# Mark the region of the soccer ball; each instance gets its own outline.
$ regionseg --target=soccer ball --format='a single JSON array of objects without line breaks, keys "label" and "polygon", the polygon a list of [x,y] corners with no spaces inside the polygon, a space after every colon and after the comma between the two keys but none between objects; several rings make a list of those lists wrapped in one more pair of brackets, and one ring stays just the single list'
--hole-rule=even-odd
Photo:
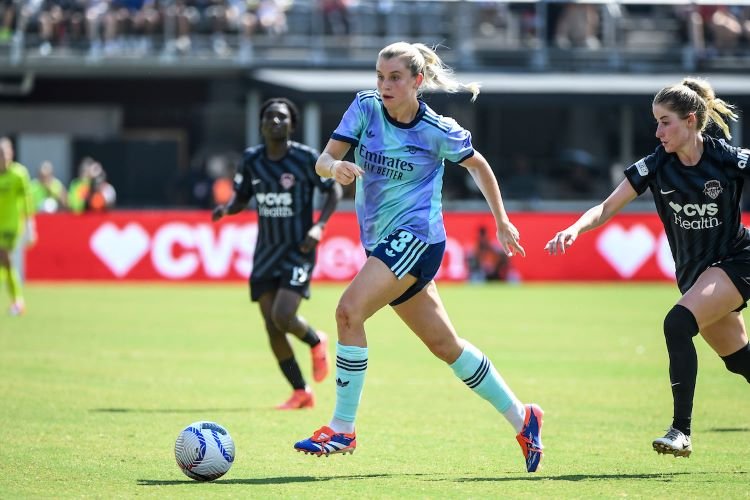
[{"label": "soccer ball", "polygon": [[184,474],[195,480],[202,481],[211,481],[224,475],[231,468],[235,455],[235,446],[233,440],[226,429],[217,423],[208,421],[199,421],[191,424],[182,431],[177,438],[174,451],[177,464]]}]

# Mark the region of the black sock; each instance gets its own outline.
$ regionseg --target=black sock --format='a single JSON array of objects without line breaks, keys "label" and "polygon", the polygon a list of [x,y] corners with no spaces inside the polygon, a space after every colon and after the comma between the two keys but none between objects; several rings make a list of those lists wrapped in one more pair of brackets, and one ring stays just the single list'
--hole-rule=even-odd
[{"label": "black sock", "polygon": [[308,329],[304,337],[301,338],[302,341],[306,343],[311,347],[313,347],[320,343],[320,339],[315,331],[312,327],[308,326]]},{"label": "black sock", "polygon": [[691,417],[683,418],[674,418],[673,420],[672,427],[682,432],[689,437],[691,433]]},{"label": "black sock", "polygon": [[688,309],[680,305],[675,305],[665,318],[664,329],[669,358],[669,372],[673,397],[673,422],[672,426],[685,434],[690,436],[690,426],[698,366],[696,350],[692,339],[698,332],[698,326],[694,316]]},{"label": "black sock", "polygon": [[305,389],[306,385],[300,369],[294,357],[285,360],[278,363],[284,375],[292,387],[296,390]]},{"label": "black sock", "polygon": [[750,342],[745,346],[732,354],[725,356],[721,356],[728,370],[744,377],[750,383]]}]

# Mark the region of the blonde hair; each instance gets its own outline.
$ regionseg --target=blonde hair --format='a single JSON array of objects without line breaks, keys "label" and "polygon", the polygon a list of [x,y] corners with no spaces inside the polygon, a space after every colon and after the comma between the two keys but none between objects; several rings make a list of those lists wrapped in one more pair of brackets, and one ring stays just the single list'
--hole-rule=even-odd
[{"label": "blonde hair", "polygon": [[661,105],[676,113],[684,120],[691,112],[696,114],[698,132],[704,131],[708,124],[713,122],[720,128],[727,139],[732,139],[726,118],[736,121],[739,117],[734,111],[734,106],[716,97],[715,93],[711,85],[706,80],[687,76],[681,83],[664,88],[655,95],[653,105]]},{"label": "blonde hair", "polygon": [[453,70],[444,64],[434,50],[421,43],[396,42],[387,46],[380,51],[378,57],[387,60],[394,58],[402,59],[413,76],[421,74],[425,77],[420,88],[439,89],[451,93],[455,93],[462,90],[468,90],[472,95],[471,102],[475,101],[480,91],[480,84],[474,81],[464,85],[453,77]]}]

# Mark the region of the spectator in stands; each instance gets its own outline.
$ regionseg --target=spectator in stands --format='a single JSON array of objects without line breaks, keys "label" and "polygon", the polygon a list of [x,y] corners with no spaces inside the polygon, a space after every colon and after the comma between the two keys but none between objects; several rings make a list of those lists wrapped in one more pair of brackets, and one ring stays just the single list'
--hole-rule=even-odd
[{"label": "spectator in stands", "polygon": [[476,243],[473,249],[468,252],[467,260],[471,280],[476,282],[493,281],[504,281],[508,279],[511,268],[510,258],[503,252],[502,248],[489,237],[486,226],[480,226],[478,230]]},{"label": "spectator in stands", "polygon": [[109,210],[115,206],[116,198],[116,192],[113,186],[107,180],[105,171],[100,163],[95,161],[90,165],[90,176],[89,187],[86,194],[85,203],[85,210],[89,212],[101,212]]},{"label": "spectator in stands", "polygon": [[0,0],[0,43],[8,42],[12,37],[15,24],[16,12],[15,0]]},{"label": "spectator in stands", "polygon": [[80,213],[84,211],[85,207],[85,202],[88,190],[90,179],[90,168],[94,161],[92,157],[84,157],[79,164],[78,176],[71,181],[68,188],[68,206],[70,210],[76,213]]},{"label": "spectator in stands", "polygon": [[324,19],[326,33],[334,35],[348,35],[351,29],[350,12],[350,0],[319,0],[319,6],[322,11]]},{"label": "spectator in stands", "polygon": [[105,44],[105,53],[110,54],[121,52],[127,49],[133,49],[136,54],[143,54],[149,51],[151,47],[151,41],[156,32],[160,22],[160,15],[155,0],[112,0],[108,11],[105,15],[105,21],[106,25],[105,32],[109,34],[109,42]]},{"label": "spectator in stands", "polygon": [[116,192],[114,188],[106,179],[106,173],[100,163],[89,157],[84,157],[79,167],[79,177],[73,180],[70,185],[68,195],[68,206],[74,213],[91,212],[102,212],[114,207],[116,200]]},{"label": "spectator in stands", "polygon": [[94,58],[101,57],[105,44],[111,47],[114,39],[114,34],[111,30],[111,26],[106,26],[105,20],[109,7],[108,0],[88,0],[85,12],[87,37],[89,41],[89,57]]},{"label": "spectator in stands", "polygon": [[569,3],[564,5],[555,27],[555,42],[557,46],[562,49],[578,48],[593,49],[598,49],[601,45],[599,38],[600,18],[597,6],[591,4],[573,3]]},{"label": "spectator in stands", "polygon": [[54,169],[51,161],[44,161],[40,166],[37,178],[33,179],[31,183],[31,192],[36,212],[53,213],[62,210],[67,206],[67,193],[64,185],[59,179],[54,176]]},{"label": "spectator in stands", "polygon": [[694,50],[699,57],[709,57],[715,55],[733,54],[738,48],[743,36],[750,38],[750,20],[748,16],[747,8],[737,6],[731,7],[724,5],[702,5],[698,6],[677,7],[679,16],[685,19],[689,36]]},{"label": "spectator in stands", "polygon": [[728,54],[732,55],[737,49],[743,36],[750,33],[750,21],[742,18],[742,11],[739,7],[733,8],[723,5],[718,5],[710,16],[708,27],[713,43],[714,48],[721,54]]},{"label": "spectator in stands", "polygon": [[57,2],[46,0],[42,6],[38,16],[40,44],[39,49],[40,55],[47,56],[52,52],[53,44],[59,43],[58,35],[62,30],[66,15],[62,2]]}]

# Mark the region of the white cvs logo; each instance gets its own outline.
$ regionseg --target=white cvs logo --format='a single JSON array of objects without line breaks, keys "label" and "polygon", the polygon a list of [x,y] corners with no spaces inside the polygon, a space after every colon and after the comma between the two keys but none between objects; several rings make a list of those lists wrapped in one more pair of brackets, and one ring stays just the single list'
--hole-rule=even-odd
[{"label": "white cvs logo", "polygon": [[597,249],[607,262],[624,278],[631,278],[650,257],[654,252],[655,238],[645,225],[637,224],[626,231],[620,224],[614,224],[605,228],[599,236],[596,242]]},{"label": "white cvs logo", "polygon": [[89,242],[92,252],[119,278],[125,276],[141,259],[149,250],[150,237],[139,224],[131,223],[120,229],[112,223],[105,223],[94,232]]},{"label": "white cvs logo", "polygon": [[211,224],[202,224],[170,223],[160,226],[151,237],[138,223],[130,223],[121,229],[111,223],[105,223],[92,234],[89,243],[91,250],[109,269],[118,278],[125,277],[145,256],[150,254],[151,265],[158,274],[168,279],[183,279],[192,276],[201,268],[209,278],[226,276],[230,269],[245,277],[250,275],[255,242],[257,238],[257,224],[246,224],[242,225],[228,224],[224,225],[217,236]]}]

